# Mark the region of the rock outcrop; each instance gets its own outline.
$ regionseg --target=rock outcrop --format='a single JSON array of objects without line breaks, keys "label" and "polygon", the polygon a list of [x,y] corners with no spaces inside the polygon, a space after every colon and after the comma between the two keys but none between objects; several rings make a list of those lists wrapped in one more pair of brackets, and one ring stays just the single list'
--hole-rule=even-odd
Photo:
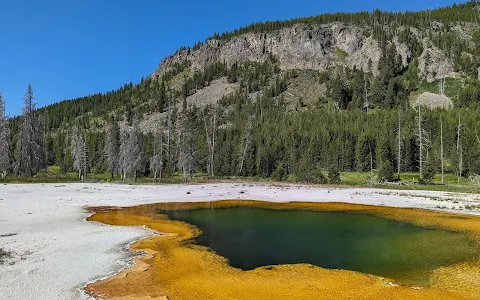
[{"label": "rock outcrop", "polygon": [[446,56],[444,52],[432,45],[428,41],[424,41],[424,50],[422,54],[418,59],[419,65],[420,76],[425,79],[429,82],[432,82],[441,78],[450,77],[456,77],[454,70],[454,65],[452,60]]},{"label": "rock outcrop", "polygon": [[[229,65],[243,61],[254,61],[261,62],[265,60],[272,54],[279,60],[281,69],[300,69],[325,70],[338,65],[344,65],[351,68],[355,67],[367,71],[370,63],[374,73],[377,69],[379,60],[381,56],[381,51],[377,42],[371,37],[366,37],[364,30],[356,26],[348,26],[341,23],[334,23],[326,25],[317,25],[297,24],[290,27],[268,33],[249,33],[234,37],[226,41],[211,39],[195,50],[183,50],[164,59],[156,71],[151,76],[155,78],[166,72],[176,62],[186,60],[190,62],[193,69],[202,69],[204,65],[216,60],[224,61]],[[403,59],[407,61],[408,51],[403,51]],[[346,54],[342,57],[338,56],[337,49]]]},{"label": "rock outcrop", "polygon": [[437,94],[428,92],[423,92],[417,99],[415,106],[418,106],[427,107],[431,109],[441,108],[442,109],[449,109],[453,108],[453,104],[452,100],[448,97],[444,95]]},{"label": "rock outcrop", "polygon": [[[229,66],[238,62],[249,61],[263,62],[272,54],[279,60],[281,69],[305,69],[323,71],[337,67],[357,68],[378,75],[378,65],[382,54],[379,41],[375,40],[371,34],[371,28],[360,25],[348,25],[338,22],[327,24],[310,24],[298,23],[289,27],[265,33],[247,33],[224,40],[210,39],[195,49],[186,49],[179,51],[163,60],[151,76],[154,80],[171,69],[174,64],[188,61],[192,70],[201,69],[207,64],[214,61],[223,61]],[[411,46],[400,41],[400,33],[407,28],[423,46],[423,53],[417,58],[418,66],[418,74],[421,79],[430,82],[446,77],[458,77],[454,67],[454,63],[451,55],[447,55],[447,51],[430,40],[428,30],[435,34],[444,29],[445,25],[438,22],[432,22],[431,27],[425,32],[413,27],[406,28],[402,27],[396,28],[394,32],[386,24],[384,30],[390,32],[391,39],[386,42],[387,47],[393,43],[398,53],[401,57],[403,66],[407,66],[413,58]],[[469,34],[478,29],[478,25],[466,24],[464,28],[457,24],[452,30],[458,39],[462,41],[471,48],[477,47]]]}]

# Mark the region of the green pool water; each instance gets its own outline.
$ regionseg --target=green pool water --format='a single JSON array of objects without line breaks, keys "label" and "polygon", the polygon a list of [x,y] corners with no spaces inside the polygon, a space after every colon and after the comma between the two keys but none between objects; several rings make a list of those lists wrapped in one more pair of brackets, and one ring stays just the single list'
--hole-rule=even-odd
[{"label": "green pool water", "polygon": [[388,277],[403,283],[419,286],[428,286],[430,272],[438,267],[479,258],[480,252],[475,242],[469,239],[466,234],[420,227],[405,223],[393,221],[370,215],[338,212],[288,211],[243,207],[235,208],[202,209],[185,211],[160,211],[171,219],[184,221],[200,228],[204,233],[196,239],[196,243],[208,247],[229,260],[231,266],[247,270],[269,265],[307,263],[326,268],[353,270]]}]

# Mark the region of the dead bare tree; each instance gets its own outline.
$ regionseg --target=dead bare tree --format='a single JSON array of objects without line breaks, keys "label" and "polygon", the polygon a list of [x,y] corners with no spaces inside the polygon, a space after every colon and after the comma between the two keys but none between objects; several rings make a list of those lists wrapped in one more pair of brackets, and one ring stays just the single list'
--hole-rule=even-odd
[{"label": "dead bare tree", "polygon": [[179,125],[177,121],[177,111],[175,107],[175,103],[172,104],[172,99],[170,95],[168,102],[168,105],[166,122],[165,127],[166,125],[166,138],[167,140],[165,144],[166,148],[166,160],[169,164],[167,166],[169,170],[167,171],[174,173],[176,169],[178,156],[178,140],[175,136],[175,133],[178,133],[178,127]]},{"label": "dead bare tree", "polygon": [[7,118],[5,112],[5,103],[3,99],[1,92],[0,95],[0,177],[5,178],[8,170],[10,169],[10,153],[11,149],[10,138],[10,130]]},{"label": "dead bare tree", "polygon": [[457,137],[456,150],[458,157],[457,177],[457,181],[459,182],[463,172],[463,151],[461,143],[461,126],[462,126],[461,122],[460,113],[458,117],[457,133]]},{"label": "dead bare tree", "polygon": [[214,175],[214,166],[215,144],[215,139],[217,126],[216,119],[216,110],[214,107],[212,110],[212,117],[211,115],[209,119],[207,122],[207,117],[206,117],[204,112],[202,110],[204,122],[206,135],[206,139],[208,151],[209,152],[207,162],[207,173],[209,173],[213,179]]},{"label": "dead bare tree", "polygon": [[119,167],[121,174],[122,182],[125,182],[127,174],[132,174],[135,181],[137,176],[137,172],[143,171],[143,165],[142,161],[143,155],[143,147],[141,139],[141,133],[139,128],[138,121],[134,120],[132,127],[124,127],[120,132],[120,139],[121,141],[119,155]]},{"label": "dead bare tree", "polygon": [[131,132],[130,137],[130,161],[131,171],[133,174],[135,181],[137,177],[137,172],[143,171],[142,156],[143,158],[143,145],[141,139],[141,134],[139,126],[138,121],[134,121]]},{"label": "dead bare tree", "polygon": [[441,117],[440,119],[440,134],[441,152],[441,179],[442,185],[444,182],[444,156],[443,139],[443,122]]},{"label": "dead bare tree", "polygon": [[243,170],[244,164],[246,158],[246,154],[250,146],[252,137],[253,129],[253,118],[254,117],[250,116],[247,123],[246,129],[243,136],[240,148],[240,159],[239,174],[241,174]]},{"label": "dead bare tree", "polygon": [[397,164],[397,168],[398,178],[400,181],[401,167],[401,112],[399,108],[398,113],[398,151]]},{"label": "dead bare tree", "polygon": [[421,107],[419,104],[418,109],[418,128],[419,146],[419,166],[420,178],[422,178],[423,174],[422,170],[423,158],[423,140],[422,136],[421,119]]},{"label": "dead bare tree", "polygon": [[24,97],[24,105],[22,111],[22,122],[20,134],[20,152],[19,159],[16,165],[17,174],[34,177],[41,168],[44,156],[42,144],[42,136],[41,129],[35,108],[35,103],[31,84],[28,84],[27,91]]},{"label": "dead bare tree", "polygon": [[371,141],[368,141],[369,150],[370,164],[370,176],[373,177],[373,153],[372,148]]},{"label": "dead bare tree", "polygon": [[125,126],[120,128],[120,134],[119,132],[120,139],[120,143],[118,161],[118,166],[121,176],[122,182],[125,183],[126,177],[127,172],[129,167],[129,138],[128,127]]},{"label": "dead bare tree", "polygon": [[[448,67],[447,62],[447,58],[445,58],[445,61],[440,62],[439,68],[439,72],[441,76],[439,83],[439,91],[441,95],[445,95],[446,73],[447,75]],[[446,52],[446,46],[444,46],[444,52]]]},{"label": "dead bare tree", "polygon": [[78,128],[74,128],[73,135],[72,133],[70,148],[71,154],[73,161],[73,169],[78,171],[78,175],[80,180],[82,181],[86,180],[87,174],[87,158],[88,148],[86,142],[85,136]]},{"label": "dead bare tree", "polygon": [[445,79],[443,76],[441,79],[440,77],[439,85],[440,93],[441,95],[445,95]]},{"label": "dead bare tree", "polygon": [[167,121],[167,152],[169,156],[168,158],[170,159],[170,141],[172,129],[172,119],[171,114],[172,116],[171,104],[171,100],[168,101]]},{"label": "dead bare tree", "polygon": [[48,160],[49,154],[47,138],[48,130],[48,111],[46,107],[45,109],[42,116],[42,123],[43,127],[42,134],[42,147],[44,152],[43,165],[46,168],[48,164]]},{"label": "dead bare tree", "polygon": [[182,174],[182,178],[184,182],[186,182],[193,177],[194,163],[194,157],[195,153],[194,140],[191,123],[190,122],[188,111],[185,111],[182,116],[181,120],[179,120],[177,128],[177,135],[178,157],[178,167]]},{"label": "dead bare tree", "polygon": [[458,119],[457,132],[457,136],[456,149],[457,153],[459,152],[460,144],[461,125],[461,120],[460,115],[459,113]]},{"label": "dead bare tree", "polygon": [[164,159],[163,152],[163,132],[160,127],[154,130],[153,152],[153,154],[151,158],[150,159],[150,169],[153,174],[154,180],[156,183],[158,174],[160,178],[162,178],[163,160]]},{"label": "dead bare tree", "polygon": [[420,179],[423,179],[423,166],[425,162],[424,154],[424,150],[429,143],[430,141],[428,137],[428,135],[422,127],[421,105],[417,107],[418,111],[418,115],[417,119],[418,123],[418,130],[417,134],[419,143],[419,173]]},{"label": "dead bare tree", "polygon": [[106,137],[105,146],[103,150],[103,154],[105,158],[106,163],[112,179],[114,178],[114,173],[119,171],[119,160],[120,134],[118,125],[116,122],[112,122],[112,123],[108,125],[106,132]]},{"label": "dead bare tree", "polygon": [[365,73],[363,74],[364,84],[364,103],[363,107],[366,108],[367,114],[369,110],[368,90],[367,89],[367,82]]}]

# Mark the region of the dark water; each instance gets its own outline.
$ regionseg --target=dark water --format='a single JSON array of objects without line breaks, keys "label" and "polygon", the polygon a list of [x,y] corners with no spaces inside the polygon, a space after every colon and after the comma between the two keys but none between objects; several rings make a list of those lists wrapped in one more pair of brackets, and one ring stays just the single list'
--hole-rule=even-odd
[{"label": "dark water", "polygon": [[422,286],[428,286],[429,273],[436,268],[480,257],[480,253],[475,243],[464,234],[447,231],[428,229],[405,223],[392,221],[369,215],[337,212],[284,211],[245,207],[218,209],[204,209],[187,211],[165,212],[171,219],[185,221],[202,229],[203,233],[197,240],[198,244],[209,247],[219,254],[229,259],[231,266],[245,270],[249,270],[262,266],[284,264],[307,263],[327,268],[353,270],[392,278],[403,283]]}]

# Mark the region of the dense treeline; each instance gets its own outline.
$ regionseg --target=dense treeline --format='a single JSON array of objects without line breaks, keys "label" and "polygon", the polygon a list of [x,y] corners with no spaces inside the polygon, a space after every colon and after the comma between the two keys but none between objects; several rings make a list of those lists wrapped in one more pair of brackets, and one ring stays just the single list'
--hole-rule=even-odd
[{"label": "dense treeline", "polygon": [[[469,1],[462,4],[456,4],[432,10],[426,10],[418,12],[407,11],[403,12],[389,12],[377,10],[370,12],[343,13],[323,14],[315,16],[298,18],[280,21],[271,21],[254,23],[244,27],[220,34],[216,33],[210,38],[223,40],[227,40],[233,37],[248,33],[266,33],[281,29],[290,27],[296,24],[326,24],[334,22],[341,22],[353,25],[362,25],[371,28],[371,34],[378,35],[385,30],[385,25],[389,27],[390,31],[395,31],[400,27],[408,26],[423,29],[431,28],[432,22],[436,22],[444,24],[448,27],[452,24],[456,24],[460,22],[473,23],[478,23],[480,20],[477,1]],[[202,42],[197,42],[192,49],[195,49],[202,45]],[[185,46],[179,50],[187,49]]]},{"label": "dense treeline", "polygon": [[454,3],[453,5],[432,10],[417,12],[405,11],[407,12],[388,12],[377,10],[370,12],[342,13],[325,14],[309,17],[298,18],[282,21],[271,21],[255,23],[230,32],[226,32],[221,34],[215,33],[212,38],[224,40],[247,33],[266,33],[288,27],[301,23],[308,24],[326,24],[334,22],[342,22],[348,24],[361,24],[366,25],[372,28],[384,25],[396,24],[398,27],[403,26],[409,26],[419,28],[430,27],[432,21],[446,24],[450,24],[460,22],[466,22],[475,23],[479,21],[478,11],[474,8],[478,7],[477,1],[470,1],[462,4],[458,4]]}]

